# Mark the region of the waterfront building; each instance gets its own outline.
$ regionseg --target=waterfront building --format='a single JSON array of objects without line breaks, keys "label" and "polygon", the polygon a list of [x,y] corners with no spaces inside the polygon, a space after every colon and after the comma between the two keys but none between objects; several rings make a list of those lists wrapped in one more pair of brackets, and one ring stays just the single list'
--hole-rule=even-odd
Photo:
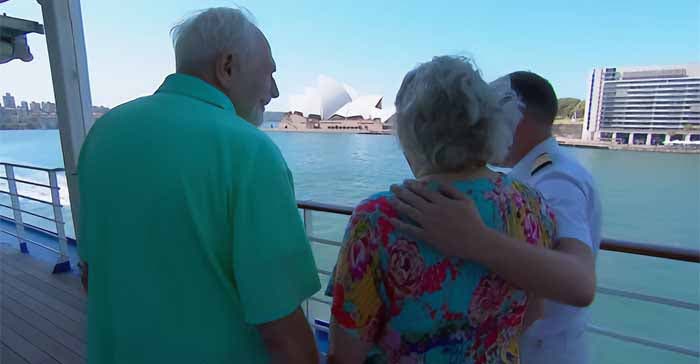
[{"label": "waterfront building", "polygon": [[11,109],[15,109],[16,107],[15,98],[10,93],[6,93],[2,98],[3,98],[3,104],[5,108]]},{"label": "waterfront building", "polygon": [[693,142],[700,141],[700,63],[686,65],[627,67],[605,67],[594,69],[589,76],[587,86],[586,108],[582,131],[582,139],[592,141],[609,141],[621,144],[637,144],[656,145],[667,144],[673,141]]}]

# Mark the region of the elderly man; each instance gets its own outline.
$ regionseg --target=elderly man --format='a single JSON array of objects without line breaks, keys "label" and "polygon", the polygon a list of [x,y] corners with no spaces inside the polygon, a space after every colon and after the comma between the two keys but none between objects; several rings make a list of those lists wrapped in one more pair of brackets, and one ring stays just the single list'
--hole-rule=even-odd
[{"label": "elderly man", "polygon": [[318,360],[313,337],[299,304],[320,289],[316,268],[296,206],[291,174],[279,150],[267,136],[256,128],[262,121],[265,105],[279,94],[273,76],[275,64],[266,38],[240,9],[214,8],[199,13],[172,28],[177,72],[168,76],[155,94],[126,103],[109,112],[94,125],[82,149],[79,165],[79,182],[82,202],[79,251],[88,271],[88,361],[92,363],[314,363]]},{"label": "elderly man", "polygon": [[421,238],[448,254],[480,262],[495,272],[529,292],[546,299],[543,306],[542,317],[527,330],[520,341],[521,361],[525,364],[567,363],[586,364],[590,361],[584,330],[589,317],[584,307],[591,304],[595,293],[595,261],[601,238],[601,205],[592,177],[579,163],[560,149],[551,132],[552,124],[557,112],[557,96],[548,81],[537,74],[522,71],[510,74],[496,81],[497,85],[505,83],[518,94],[525,107],[523,117],[518,125],[506,164],[514,168],[510,175],[539,190],[556,216],[557,226],[556,250],[534,249],[486,227],[477,213],[472,201],[454,189],[444,188],[448,198],[412,182],[408,182],[408,189],[397,186],[392,190],[397,194],[396,208],[416,221],[416,226],[396,220],[395,224]]}]

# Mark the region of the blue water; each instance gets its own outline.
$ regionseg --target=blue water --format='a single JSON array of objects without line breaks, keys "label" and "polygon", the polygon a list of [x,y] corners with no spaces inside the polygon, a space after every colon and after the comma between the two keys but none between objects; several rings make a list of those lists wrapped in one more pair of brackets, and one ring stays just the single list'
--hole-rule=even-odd
[{"label": "blue water", "polygon": [[[567,148],[593,175],[599,187],[604,209],[604,233],[606,237],[685,247],[700,248],[700,155],[633,152]],[[271,132],[270,136],[280,147],[294,175],[297,198],[348,205],[352,205],[375,192],[387,189],[389,185],[411,177],[411,173],[394,137],[373,135],[280,133]],[[700,339],[700,322],[698,312],[643,303],[599,294],[593,306],[593,324],[629,334],[698,350]],[[597,264],[599,285],[698,303],[700,299],[700,271],[697,264],[670,262],[660,259],[601,252]],[[49,167],[63,166],[57,131],[0,131],[0,160]],[[595,363],[698,363],[697,359],[590,334]],[[314,213],[314,234],[334,240],[340,240],[346,218]],[[315,245],[314,250],[319,268],[331,268],[338,250]]]}]

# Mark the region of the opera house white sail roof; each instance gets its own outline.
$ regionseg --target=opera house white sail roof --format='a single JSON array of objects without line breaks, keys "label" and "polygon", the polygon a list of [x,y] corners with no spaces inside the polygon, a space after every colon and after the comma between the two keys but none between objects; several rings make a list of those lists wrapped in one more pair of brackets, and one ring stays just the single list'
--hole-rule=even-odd
[{"label": "opera house white sail roof", "polygon": [[361,118],[369,120],[378,118],[385,122],[393,113],[388,114],[388,110],[383,110],[382,106],[383,96],[379,95],[359,95],[357,91],[349,85],[343,84],[330,77],[323,75],[319,75],[315,86],[305,88],[304,94],[296,94],[289,97],[289,111],[300,113],[307,117],[317,117],[323,120],[328,120],[334,117],[349,118]]}]

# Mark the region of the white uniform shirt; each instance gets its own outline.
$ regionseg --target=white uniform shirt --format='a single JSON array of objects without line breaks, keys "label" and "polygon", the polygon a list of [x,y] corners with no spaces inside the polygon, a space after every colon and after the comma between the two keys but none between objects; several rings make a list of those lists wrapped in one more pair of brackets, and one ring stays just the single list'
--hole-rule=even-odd
[{"label": "white uniform shirt", "polygon": [[[510,175],[538,190],[544,197],[550,208],[554,212],[557,225],[557,238],[571,238],[579,240],[590,247],[596,256],[601,242],[601,204],[592,177],[575,159],[560,148],[553,136],[539,144],[514,166]],[[528,335],[541,336],[556,334],[566,331],[583,329],[588,321],[588,308],[578,308],[545,300],[543,317],[532,325],[528,330]],[[536,159],[546,153],[551,162],[537,169]]]}]

